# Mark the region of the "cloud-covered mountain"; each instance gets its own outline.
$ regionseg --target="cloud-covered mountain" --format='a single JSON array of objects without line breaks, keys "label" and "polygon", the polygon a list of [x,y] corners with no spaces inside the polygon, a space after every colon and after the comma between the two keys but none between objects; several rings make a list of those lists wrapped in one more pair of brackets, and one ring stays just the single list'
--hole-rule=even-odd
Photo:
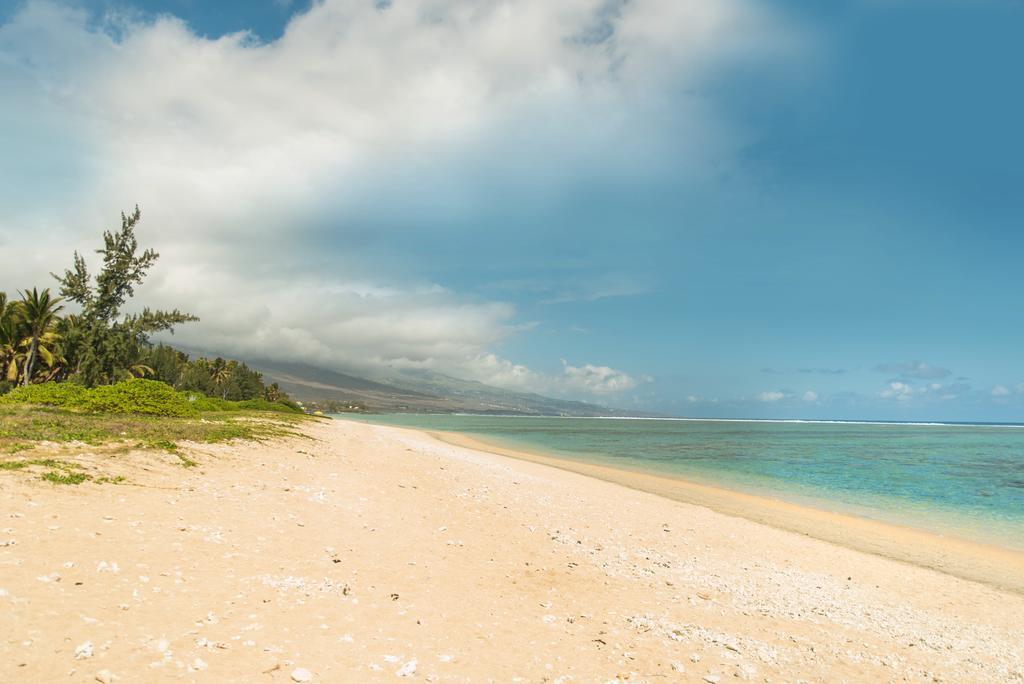
[{"label": "cloud-covered mountain", "polygon": [[374,379],[314,367],[306,364],[257,361],[251,365],[260,370],[268,381],[276,382],[295,399],[306,402],[352,404],[370,412],[473,413],[564,416],[630,416],[643,414],[581,402],[556,399],[533,393],[516,392],[423,369],[398,369]]}]

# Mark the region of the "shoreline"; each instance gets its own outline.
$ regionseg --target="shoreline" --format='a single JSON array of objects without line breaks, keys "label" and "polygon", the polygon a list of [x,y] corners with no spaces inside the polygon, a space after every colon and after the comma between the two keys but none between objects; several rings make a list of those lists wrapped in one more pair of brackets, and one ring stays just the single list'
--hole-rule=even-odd
[{"label": "shoreline", "polygon": [[705,507],[713,511],[889,559],[936,571],[1024,595],[1024,553],[1010,548],[850,514],[826,510],[770,497],[692,481],[683,478],[563,458],[554,455],[515,448],[462,433],[399,427],[406,430],[423,433],[448,444],[540,464],[583,475],[680,502]]},{"label": "shoreline", "polygon": [[[760,423],[844,425],[904,426],[923,427],[968,427],[1024,429],[1024,423],[1002,422],[948,421],[895,421],[860,419],[850,420],[828,419],[772,418],[731,418],[660,416],[621,416],[617,415],[591,416],[569,416],[574,420],[616,420],[670,422],[750,423]],[[410,412],[403,414],[415,416],[447,415],[473,417],[483,415],[494,417],[525,419],[543,419],[555,417],[551,415],[529,414],[475,413],[455,412],[448,414]],[[396,415],[396,413],[371,413],[355,415]],[[329,416],[346,417],[350,414],[336,413]]]}]

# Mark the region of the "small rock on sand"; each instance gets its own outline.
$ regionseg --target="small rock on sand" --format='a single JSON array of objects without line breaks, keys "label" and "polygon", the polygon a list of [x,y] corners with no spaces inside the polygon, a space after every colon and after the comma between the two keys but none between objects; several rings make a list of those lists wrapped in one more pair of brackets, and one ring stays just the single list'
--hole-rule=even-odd
[{"label": "small rock on sand", "polygon": [[74,657],[77,659],[84,659],[92,657],[95,650],[91,641],[86,641],[79,645],[74,652]]},{"label": "small rock on sand", "polygon": [[308,669],[302,668],[296,668],[291,673],[291,679],[295,682],[311,682],[313,677],[312,674]]},{"label": "small rock on sand", "polygon": [[112,684],[117,678],[113,673],[106,669],[100,671],[95,675],[94,679],[101,684]]},{"label": "small rock on sand", "polygon": [[406,663],[396,671],[396,675],[400,677],[408,677],[415,674],[417,666],[417,659],[414,658]]}]

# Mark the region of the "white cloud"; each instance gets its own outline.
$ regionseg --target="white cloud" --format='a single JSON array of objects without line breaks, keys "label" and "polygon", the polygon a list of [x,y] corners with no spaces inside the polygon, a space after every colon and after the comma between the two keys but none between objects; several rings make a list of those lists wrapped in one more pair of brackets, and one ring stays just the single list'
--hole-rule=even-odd
[{"label": "white cloud", "polygon": [[474,377],[509,381],[521,370],[513,364],[504,364],[482,352],[516,330],[511,321],[515,309],[499,302],[467,303],[445,289],[428,285],[417,288],[398,288],[356,283],[324,283],[316,278],[276,278],[252,282],[230,273],[215,274],[169,264],[161,265],[160,276],[177,283],[172,293],[158,287],[144,295],[148,301],[163,305],[185,304],[203,320],[198,324],[182,326],[173,338],[189,346],[230,352],[248,358],[297,359],[328,366],[381,368],[392,367],[443,369],[471,364]]},{"label": "white cloud", "polygon": [[767,391],[759,393],[758,397],[758,401],[770,403],[779,401],[785,398],[786,394],[780,391]]},{"label": "white cloud", "polygon": [[814,402],[818,401],[819,397],[818,393],[812,390],[809,390],[804,393],[802,398],[806,402]]},{"label": "white cloud", "polygon": [[605,395],[625,392],[637,386],[638,380],[624,372],[605,366],[596,366],[591,364],[575,367],[563,360],[563,374],[561,384],[568,388],[574,388],[596,395]]},{"label": "white cloud", "polygon": [[926,401],[949,401],[957,398],[971,391],[970,386],[962,382],[945,384],[936,382],[929,383],[924,385],[916,386],[900,381],[891,381],[887,388],[877,393],[881,398],[894,400],[902,402],[907,402],[915,398]]},{"label": "white cloud", "polygon": [[996,397],[1005,397],[1011,395],[1011,390],[1003,385],[995,385],[990,392],[991,396]]},{"label": "white cloud", "polygon": [[[0,85],[5,91],[0,120],[0,201],[0,222],[0,246],[29,231],[38,236],[32,252],[0,272],[0,289],[13,290],[69,263],[71,249],[89,252],[120,210],[137,201],[145,211],[139,237],[164,255],[144,293],[148,302],[195,311],[203,323],[181,328],[179,338],[193,345],[241,355],[305,359],[319,363],[433,368],[507,386],[605,395],[634,388],[638,380],[608,367],[589,364],[547,377],[494,354],[495,345],[518,330],[513,306],[453,292],[416,275],[416,254],[400,257],[401,235],[360,233],[357,212],[402,219],[418,231],[424,211],[442,224],[495,200],[475,183],[474,156],[501,157],[502,189],[544,197],[585,173],[625,179],[689,159],[685,172],[698,174],[728,159],[737,142],[700,87],[721,64],[747,56],[766,57],[788,49],[793,37],[782,23],[752,0],[636,0],[611,9],[606,0],[409,0],[383,8],[367,0],[324,0],[293,20],[279,41],[263,44],[244,33],[206,40],[169,15],[148,23],[112,15],[99,20],[55,2],[29,0],[0,30]],[[641,285],[626,281],[600,285],[590,298],[641,292]],[[388,254],[377,257],[365,244],[384,244]],[[394,184],[404,184],[402,198],[392,197]],[[670,132],[655,124],[672,120]]]},{"label": "white cloud", "polygon": [[880,397],[888,399],[894,399],[898,401],[908,401],[913,397],[914,391],[912,387],[905,383],[897,381],[889,382],[889,387],[879,393]]}]

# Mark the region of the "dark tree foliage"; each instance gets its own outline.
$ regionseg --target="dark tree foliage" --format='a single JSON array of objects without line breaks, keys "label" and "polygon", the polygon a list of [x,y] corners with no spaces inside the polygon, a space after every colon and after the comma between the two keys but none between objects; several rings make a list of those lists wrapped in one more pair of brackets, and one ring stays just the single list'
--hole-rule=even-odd
[{"label": "dark tree foliage", "polygon": [[179,390],[194,391],[232,401],[240,401],[254,399],[266,399],[270,401],[279,401],[288,397],[274,384],[267,388],[263,382],[262,374],[237,361],[220,358],[212,359],[201,357],[190,359],[188,355],[165,345],[161,344],[148,350],[142,362],[153,371],[153,378],[164,382]]},{"label": "dark tree foliage", "polygon": [[66,372],[77,381],[89,387],[111,383],[135,375],[145,374],[145,370],[139,368],[139,360],[150,345],[150,338],[155,333],[172,330],[177,325],[199,319],[180,310],[162,311],[146,308],[140,313],[121,316],[121,307],[134,295],[135,287],[142,284],[148,271],[160,256],[152,248],[140,252],[134,230],[142,215],[137,206],[129,216],[122,213],[121,229],[115,232],[104,231],[104,247],[96,252],[102,256],[102,266],[95,278],[91,278],[84,258],[75,251],[73,267],[60,276],[53,274],[60,284],[60,295],[82,307],[78,316],[64,318],[60,331],[66,357],[70,362]]}]

